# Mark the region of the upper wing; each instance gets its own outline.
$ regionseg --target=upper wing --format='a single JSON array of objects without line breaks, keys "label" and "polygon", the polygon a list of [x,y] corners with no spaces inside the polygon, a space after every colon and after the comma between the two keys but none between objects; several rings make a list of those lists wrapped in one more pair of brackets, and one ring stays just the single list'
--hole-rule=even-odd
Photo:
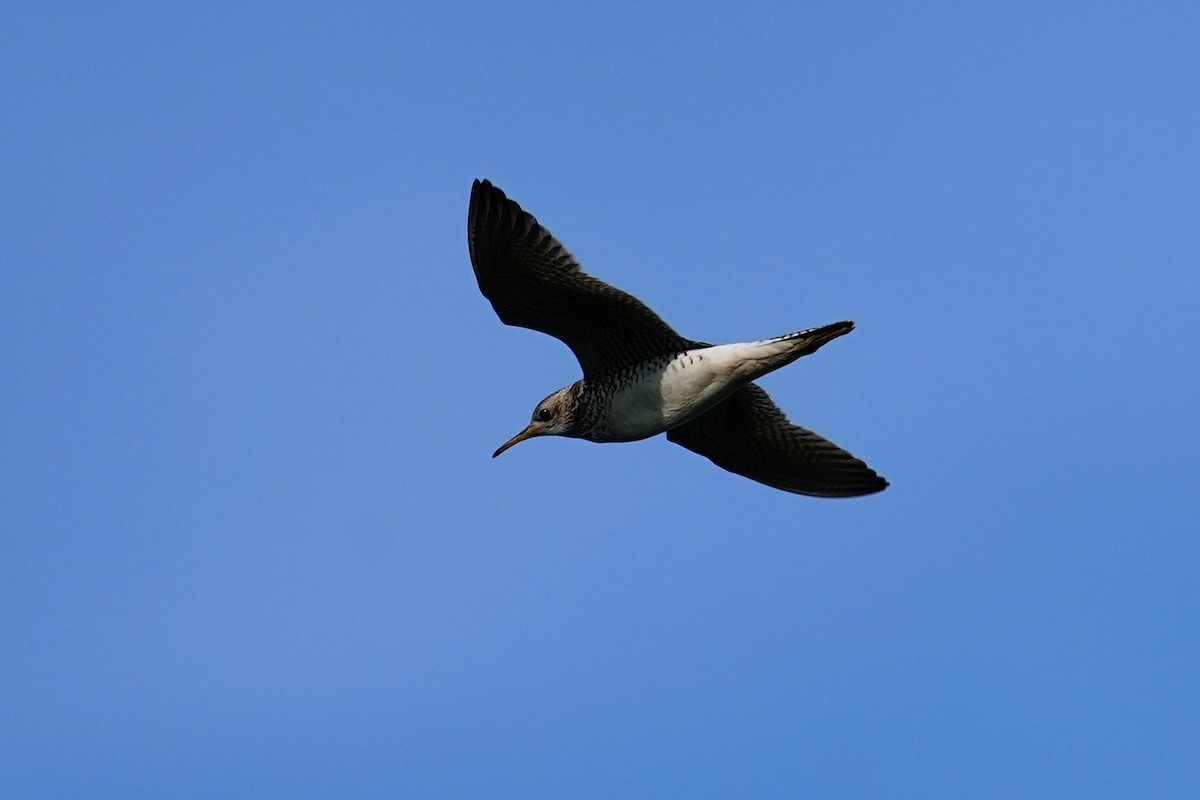
[{"label": "upper wing", "polygon": [[828,497],[850,497],[881,491],[889,484],[863,462],[819,435],[791,423],[763,389],[751,382],[714,408],[691,421],[667,431],[669,440],[708,458],[722,468],[785,491]]},{"label": "upper wing", "polygon": [[685,350],[690,344],[638,299],[584,273],[571,255],[536,219],[489,182],[476,180],[472,188],[468,220],[468,241],[471,260],[480,289],[504,323],[544,332],[565,342],[576,355],[586,377],[623,368],[666,353]]}]

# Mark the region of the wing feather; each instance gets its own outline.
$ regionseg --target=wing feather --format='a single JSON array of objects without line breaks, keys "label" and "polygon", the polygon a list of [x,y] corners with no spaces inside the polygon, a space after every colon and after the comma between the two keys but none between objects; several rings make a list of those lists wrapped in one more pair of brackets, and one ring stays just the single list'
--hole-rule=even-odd
[{"label": "wing feather", "polygon": [[487,180],[475,181],[472,188],[468,218],[469,254],[480,289],[504,323],[545,333],[563,341],[574,352],[586,377],[611,372],[668,353],[686,349],[690,344],[638,299],[585,273],[566,248],[531,215]]},{"label": "wing feather", "polygon": [[708,412],[667,432],[669,440],[711,460],[717,466],[776,488],[795,493],[829,497],[849,497],[879,492],[889,484],[863,462],[828,440],[809,430],[792,424],[761,387],[751,383]]}]

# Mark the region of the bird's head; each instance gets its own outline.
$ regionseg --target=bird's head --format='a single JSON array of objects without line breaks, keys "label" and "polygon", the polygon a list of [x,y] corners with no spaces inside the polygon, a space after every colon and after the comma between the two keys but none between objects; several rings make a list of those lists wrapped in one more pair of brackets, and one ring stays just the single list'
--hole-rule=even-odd
[{"label": "bird's head", "polygon": [[574,426],[574,397],[571,386],[558,390],[539,402],[532,414],[530,424],[523,430],[495,451],[494,458],[521,441],[538,436],[553,435],[572,435]]}]

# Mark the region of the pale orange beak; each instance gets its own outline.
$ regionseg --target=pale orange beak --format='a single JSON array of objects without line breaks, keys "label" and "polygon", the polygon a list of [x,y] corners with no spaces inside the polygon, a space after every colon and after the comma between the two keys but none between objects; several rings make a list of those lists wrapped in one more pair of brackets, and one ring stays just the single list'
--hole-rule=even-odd
[{"label": "pale orange beak", "polygon": [[533,424],[529,424],[525,429],[509,440],[494,452],[493,458],[498,456],[514,445],[524,440],[540,435],[534,428]]}]

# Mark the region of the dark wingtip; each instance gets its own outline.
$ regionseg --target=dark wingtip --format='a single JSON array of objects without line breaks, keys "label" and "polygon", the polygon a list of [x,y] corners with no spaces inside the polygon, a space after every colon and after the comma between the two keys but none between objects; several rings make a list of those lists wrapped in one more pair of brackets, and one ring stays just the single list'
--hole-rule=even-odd
[{"label": "dark wingtip", "polygon": [[496,189],[490,181],[486,178],[482,179],[477,178],[473,181],[471,190],[470,201],[471,208],[474,209],[487,202],[489,195],[499,194],[503,199],[503,193]]},{"label": "dark wingtip", "polygon": [[474,219],[478,213],[485,212],[490,215],[510,213],[513,218],[520,218],[522,214],[519,204],[507,197],[503,191],[489,180],[484,178],[473,181],[470,199],[470,208],[469,219]]},{"label": "dark wingtip", "polygon": [[870,495],[881,492],[889,487],[889,482],[860,460],[856,459],[859,469],[855,470],[856,474],[851,482],[846,497]]},{"label": "dark wingtip", "polygon": [[476,178],[472,184],[467,220],[468,230],[468,245],[474,261],[475,255],[475,246],[474,241],[477,234],[493,220],[499,209],[504,209],[508,202],[502,190],[498,189],[486,178],[480,179]]},{"label": "dark wingtip", "polygon": [[[866,465],[859,462],[860,469],[855,471],[854,475],[842,478],[824,490],[810,493],[819,496],[835,498],[850,498],[864,496],[878,493],[888,488],[890,484],[887,480],[878,475]],[[787,487],[779,487],[792,491],[796,491]],[[799,492],[807,494],[810,492]]]},{"label": "dark wingtip", "polygon": [[490,180],[485,178],[476,178],[472,184],[472,196],[487,194],[494,194],[504,198],[504,192],[493,185]]}]

